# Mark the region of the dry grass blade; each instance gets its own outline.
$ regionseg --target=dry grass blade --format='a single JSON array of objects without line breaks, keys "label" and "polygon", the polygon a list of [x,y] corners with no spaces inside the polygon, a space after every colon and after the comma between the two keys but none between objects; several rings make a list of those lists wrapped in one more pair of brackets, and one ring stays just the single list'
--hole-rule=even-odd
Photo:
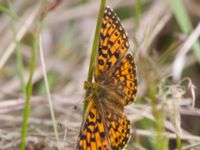
[{"label": "dry grass blade", "polygon": [[[24,22],[22,27],[21,27],[16,35],[16,40],[19,41],[20,41],[27,32],[30,29],[34,22],[37,16],[38,16],[39,10],[40,7],[38,6],[34,8],[33,9],[33,10],[31,14],[27,16],[27,17]],[[11,42],[9,46],[8,46],[6,50],[5,48],[4,54],[1,56],[0,61],[0,70],[2,69],[6,62],[14,51],[16,47],[16,42]]]},{"label": "dry grass blade", "polygon": [[199,23],[192,33],[190,35],[183,45],[181,47],[177,55],[176,56],[173,66],[172,71],[173,77],[175,80],[179,80],[181,76],[184,66],[186,60],[186,56],[187,54],[190,50],[194,43],[196,42],[200,35],[200,23]]},{"label": "dry grass blade", "polygon": [[[32,0],[27,1],[23,0],[19,1],[0,1],[0,84],[0,149],[4,149],[8,150],[19,149],[21,124],[25,99],[21,91],[22,84],[20,82],[17,72],[21,71],[24,84],[28,81],[30,72],[29,68],[30,60],[33,56],[32,51],[33,34],[36,33],[33,27],[38,26],[43,27],[38,33],[42,34],[41,56],[37,52],[34,75],[32,81],[33,92],[30,98],[31,114],[27,123],[26,150],[39,149],[58,149],[58,144],[55,135],[52,120],[57,124],[60,122],[65,125],[57,127],[61,148],[69,150],[74,149],[77,138],[80,130],[83,112],[83,105],[82,101],[84,96],[83,81],[87,79],[87,75],[94,31],[97,18],[97,11],[100,4],[99,0],[88,1],[88,0],[75,1],[71,0],[36,1]],[[199,80],[200,68],[197,55],[198,51],[189,51],[195,41],[199,40],[200,28],[199,19],[200,21],[200,4],[199,0],[189,1],[178,0],[174,1],[153,0],[117,1],[107,0],[107,5],[111,7],[120,19],[125,29],[128,33],[128,37],[131,45],[129,52],[134,51],[137,69],[138,87],[138,93],[134,104],[125,107],[125,111],[132,124],[131,125],[132,136],[125,150],[139,149],[144,150],[198,149],[200,141],[200,84]],[[173,10],[175,8],[175,13],[183,15],[176,7],[172,7],[170,2],[181,2],[186,14],[190,14],[187,20],[192,27],[197,27],[193,30],[187,30],[187,37],[181,33],[182,29]],[[17,66],[17,58],[15,54],[16,45],[15,36],[19,42],[23,68],[22,72]],[[49,111],[49,106],[54,109],[55,117],[53,120]],[[180,17],[180,20],[186,28],[185,18]],[[10,9],[15,15],[16,19],[8,12]],[[12,34],[12,29],[16,29],[16,34]],[[175,82],[171,77],[171,73],[176,80]],[[39,6],[40,1],[44,4]],[[166,79],[167,83],[162,81]]]}]

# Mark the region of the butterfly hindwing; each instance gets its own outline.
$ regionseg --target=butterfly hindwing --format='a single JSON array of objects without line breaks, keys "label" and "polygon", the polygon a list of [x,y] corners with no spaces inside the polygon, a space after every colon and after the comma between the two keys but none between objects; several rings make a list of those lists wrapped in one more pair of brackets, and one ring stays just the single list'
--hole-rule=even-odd
[{"label": "butterfly hindwing", "polygon": [[109,138],[111,145],[112,150],[119,150],[123,149],[123,148],[127,143],[130,137],[130,122],[125,116],[123,111],[120,112],[116,111],[117,107],[113,108],[108,106],[104,106],[107,108],[105,112],[107,129],[109,134]]},{"label": "butterfly hindwing", "polygon": [[118,95],[118,99],[119,103],[123,105],[127,105],[133,102],[136,96],[137,90],[137,84],[136,71],[136,67],[134,61],[134,60],[131,54],[127,54],[116,66],[114,69],[110,74],[110,78],[108,78],[103,82],[105,83],[107,88],[113,90],[108,90],[110,91],[114,91],[115,95]]},{"label": "butterfly hindwing", "polygon": [[107,103],[102,104],[102,105],[105,110],[98,106],[101,104],[96,105],[98,104],[93,103],[88,109],[85,120],[82,125],[81,130],[79,135],[76,149],[79,150],[109,150],[110,148],[113,150],[121,150],[125,145],[129,139],[130,135],[130,122],[126,117],[123,112],[123,111],[120,113],[113,108],[111,107],[113,106],[108,106],[104,105]]},{"label": "butterfly hindwing", "polygon": [[106,131],[102,118],[102,116],[97,109],[97,106],[93,103],[88,109],[85,120],[83,121],[82,125],[78,139],[76,150],[100,150],[102,149],[107,150],[109,149],[109,142],[106,135]]}]

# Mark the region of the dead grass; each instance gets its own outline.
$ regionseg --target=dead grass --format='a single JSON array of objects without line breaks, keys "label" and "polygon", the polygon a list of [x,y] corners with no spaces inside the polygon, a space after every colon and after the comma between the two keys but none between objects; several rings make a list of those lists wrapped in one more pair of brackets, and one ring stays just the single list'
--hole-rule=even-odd
[{"label": "dead grass", "polygon": [[[123,16],[121,19],[124,26],[128,33],[131,46],[130,50],[135,53],[138,72],[139,90],[135,104],[126,107],[126,112],[133,125],[131,137],[127,150],[138,149],[143,149],[154,150],[158,145],[158,135],[163,138],[167,145],[169,150],[179,148],[176,144],[179,136],[181,143],[181,149],[200,149],[200,123],[199,118],[200,114],[199,65],[196,55],[191,49],[194,38],[199,39],[199,23],[200,17],[199,13],[200,5],[199,1],[185,1],[187,10],[190,15],[190,19],[194,28],[188,36],[182,34],[177,24],[168,2],[160,0],[142,0],[142,13],[136,34],[134,31],[134,18],[133,10],[135,3],[131,1],[120,1],[108,1],[108,4]],[[78,133],[81,125],[83,104],[84,91],[82,87],[83,82],[87,77],[92,39],[93,38],[99,3],[97,0],[84,2],[68,0],[69,1],[63,1],[54,9],[48,12],[42,22],[43,24],[41,32],[44,56],[51,97],[61,143],[61,149],[74,149]],[[11,19],[8,14],[0,9],[0,75],[0,149],[5,150],[13,150],[19,148],[20,140],[20,136],[24,104],[25,99],[21,91],[21,86],[18,74],[16,55],[16,43],[13,36],[11,25]],[[33,94],[30,101],[31,107],[30,117],[28,123],[28,133],[26,141],[26,148],[30,150],[41,149],[57,149],[57,142],[55,137],[43,75],[39,52],[37,53],[36,66],[33,79]],[[13,11],[16,13],[17,19],[15,20],[16,38],[20,41],[20,45],[24,67],[24,81],[27,82],[30,73],[28,68],[31,56],[30,34],[34,31],[34,27],[38,22],[38,18],[41,14],[38,8],[38,1],[28,1],[22,0],[12,2]],[[8,8],[8,2],[1,2],[0,6]],[[190,80],[189,84],[187,81],[182,82],[187,76]],[[194,105],[194,97],[196,101]]]}]

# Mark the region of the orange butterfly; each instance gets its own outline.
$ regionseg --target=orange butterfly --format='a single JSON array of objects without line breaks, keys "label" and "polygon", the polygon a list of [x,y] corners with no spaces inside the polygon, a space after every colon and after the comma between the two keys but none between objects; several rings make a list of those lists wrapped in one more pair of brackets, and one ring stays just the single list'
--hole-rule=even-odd
[{"label": "orange butterfly", "polygon": [[76,147],[77,150],[106,150],[110,149],[117,150],[121,150],[125,146],[128,141],[130,137],[130,122],[127,118],[124,113],[124,106],[130,104],[134,101],[137,91],[136,67],[133,58],[131,54],[126,54],[129,47],[128,37],[123,28],[118,17],[116,15],[109,7],[106,7],[104,13],[100,36],[99,46],[98,53],[97,62],[95,68],[94,75],[95,83],[90,83],[86,82],[85,87],[89,94],[87,100],[88,104],[85,117],[83,120],[78,139]]}]

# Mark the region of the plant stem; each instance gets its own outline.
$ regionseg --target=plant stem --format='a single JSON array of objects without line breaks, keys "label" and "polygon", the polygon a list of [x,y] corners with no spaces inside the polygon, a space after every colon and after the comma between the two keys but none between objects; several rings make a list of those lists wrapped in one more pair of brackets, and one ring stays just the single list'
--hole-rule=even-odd
[{"label": "plant stem", "polygon": [[[88,82],[92,82],[93,73],[94,67],[96,60],[96,58],[98,50],[98,46],[100,35],[100,31],[101,29],[103,16],[106,3],[106,0],[101,0],[100,8],[99,9],[97,21],[97,25],[96,28],[93,42],[92,51],[90,59],[90,63],[89,67],[87,80]],[[87,102],[85,102],[84,105],[83,113],[84,115],[86,108],[87,110]],[[88,95],[88,94],[86,91],[85,95],[85,99]]]},{"label": "plant stem", "polygon": [[30,73],[30,74],[28,82],[26,88],[26,93],[25,104],[23,118],[22,126],[21,137],[20,150],[24,150],[25,149],[25,145],[27,132],[27,125],[30,112],[30,100],[32,93],[32,81],[35,68],[36,60],[36,56],[38,45],[38,40],[36,39],[39,39],[37,34],[34,34],[33,39],[31,55],[32,56],[31,60],[30,69],[29,67]]},{"label": "plant stem", "polygon": [[182,148],[181,143],[181,139],[179,135],[177,134],[176,138],[177,150],[181,150],[181,146]]}]

